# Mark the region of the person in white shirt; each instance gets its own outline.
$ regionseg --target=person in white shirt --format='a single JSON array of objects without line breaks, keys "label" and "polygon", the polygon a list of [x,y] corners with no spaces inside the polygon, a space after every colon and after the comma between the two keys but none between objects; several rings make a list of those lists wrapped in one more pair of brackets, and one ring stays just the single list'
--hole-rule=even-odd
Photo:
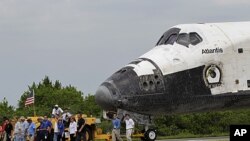
[{"label": "person in white shirt", "polygon": [[73,115],[67,110],[69,109],[65,109],[64,113],[62,115],[63,122],[65,126],[65,127],[69,127],[70,119],[70,117]]},{"label": "person in white shirt", "polygon": [[75,141],[76,139],[77,128],[77,124],[74,117],[71,117],[70,120],[69,130],[70,134],[70,141]]},{"label": "person in white shirt", "polygon": [[25,119],[22,115],[18,120],[18,122],[16,122],[14,132],[14,137],[15,139],[13,140],[18,141],[25,141],[25,127],[24,123]]},{"label": "person in white shirt", "polygon": [[55,105],[52,111],[52,117],[55,117],[56,115],[60,117],[63,112],[63,110],[57,105]]},{"label": "person in white shirt", "polygon": [[131,119],[129,114],[126,114],[125,116],[126,130],[126,135],[127,141],[132,141],[132,138],[131,138],[134,128],[134,123],[133,119]]}]

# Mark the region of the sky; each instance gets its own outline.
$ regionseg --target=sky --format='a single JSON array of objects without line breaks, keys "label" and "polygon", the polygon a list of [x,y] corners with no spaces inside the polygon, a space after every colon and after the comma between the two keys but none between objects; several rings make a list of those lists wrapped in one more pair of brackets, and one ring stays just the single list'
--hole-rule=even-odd
[{"label": "sky", "polygon": [[54,82],[58,80],[65,86],[72,85],[85,94],[94,94],[99,85],[117,70],[140,56],[154,47],[160,36],[172,26],[179,24],[196,23],[223,22],[246,21],[250,21],[250,0],[0,0],[0,92],[0,101],[6,98],[11,106],[16,106],[21,96],[33,82],[38,84],[46,75]]}]

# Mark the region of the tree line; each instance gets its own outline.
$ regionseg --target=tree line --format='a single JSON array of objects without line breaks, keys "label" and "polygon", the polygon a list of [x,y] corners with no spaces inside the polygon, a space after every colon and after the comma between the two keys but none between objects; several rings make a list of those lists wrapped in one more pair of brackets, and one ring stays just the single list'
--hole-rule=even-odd
[{"label": "tree line", "polygon": [[[55,104],[57,104],[63,109],[67,109],[74,114],[79,113],[84,113],[88,115],[101,116],[101,109],[96,103],[95,105],[95,100],[94,95],[89,94],[85,95],[75,87],[70,85],[63,87],[60,82],[61,81],[57,80],[53,83],[49,78],[48,76],[44,76],[46,77],[39,83],[38,84],[34,83],[31,84],[26,91],[22,93],[20,99],[18,102],[18,106],[15,110],[15,107],[9,105],[7,100],[5,99],[1,102],[0,103],[0,116],[4,116],[12,118],[16,116],[26,116],[26,117],[35,115],[34,114],[34,108],[35,106],[35,114],[38,116],[46,116],[44,115],[50,116],[53,108]],[[34,89],[35,101],[34,106],[33,108],[33,105],[29,105],[25,108],[25,102],[27,98]]]},{"label": "tree line", "polygon": [[[68,109],[72,114],[83,113],[89,116],[91,115],[95,117],[102,118],[102,109],[95,103],[95,99],[94,95],[89,94],[85,95],[75,87],[70,85],[68,86],[62,86],[59,80],[52,82],[47,75],[42,81],[37,84],[36,83],[32,83],[23,94],[22,93],[20,99],[18,102],[18,107],[16,108],[10,105],[6,99],[0,100],[0,123],[4,117],[12,118],[22,116],[33,116],[34,112],[33,106],[25,107],[25,99],[29,96],[30,92],[34,90],[35,94],[35,110],[37,116],[42,116],[46,115],[50,117],[53,106],[57,104],[63,109]],[[229,133],[229,126],[233,124],[250,124],[250,109],[243,109],[241,110],[232,111],[214,112],[199,113],[191,114],[179,115],[161,116],[154,119],[155,126],[158,130],[159,135],[166,136],[182,134],[190,134],[211,135],[215,135],[225,133]],[[109,131],[112,124],[106,121],[99,127],[103,127],[103,131]]]}]

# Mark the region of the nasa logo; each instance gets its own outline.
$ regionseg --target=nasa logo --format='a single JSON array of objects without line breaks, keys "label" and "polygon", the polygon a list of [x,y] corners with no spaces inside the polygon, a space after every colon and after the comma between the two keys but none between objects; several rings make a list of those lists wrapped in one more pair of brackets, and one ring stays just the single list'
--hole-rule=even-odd
[{"label": "nasa logo", "polygon": [[230,128],[230,141],[240,141],[238,140],[243,141],[248,141],[250,137],[250,132],[249,134],[250,130],[250,125],[231,125]]},{"label": "nasa logo", "polygon": [[219,53],[223,53],[223,49],[221,48],[218,48],[214,49],[202,49],[202,54],[206,54]]}]

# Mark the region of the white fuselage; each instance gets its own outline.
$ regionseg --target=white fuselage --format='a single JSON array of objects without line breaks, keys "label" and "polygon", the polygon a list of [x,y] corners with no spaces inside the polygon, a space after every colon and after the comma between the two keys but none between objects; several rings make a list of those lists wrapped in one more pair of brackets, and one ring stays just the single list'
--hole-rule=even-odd
[{"label": "white fuselage", "polygon": [[[247,82],[250,78],[250,22],[237,22],[233,23],[222,23],[200,24],[196,24],[178,25],[173,27],[181,29],[179,33],[185,33],[196,32],[202,37],[203,41],[195,46],[190,44],[188,48],[175,42],[173,45],[162,45],[154,47],[154,48],[140,57],[138,58],[146,58],[151,60],[157,64],[164,75],[166,75],[178,72],[185,70],[195,68],[204,65],[208,66],[212,64],[218,66],[221,71],[221,84],[215,87],[210,88],[213,95],[225,93],[230,92],[236,92],[242,90],[250,90],[249,84]],[[131,64],[127,65],[133,67],[138,76],[153,74],[153,70],[156,68],[152,64],[146,61],[143,61],[138,64]],[[238,52],[242,49],[243,53]]]}]

